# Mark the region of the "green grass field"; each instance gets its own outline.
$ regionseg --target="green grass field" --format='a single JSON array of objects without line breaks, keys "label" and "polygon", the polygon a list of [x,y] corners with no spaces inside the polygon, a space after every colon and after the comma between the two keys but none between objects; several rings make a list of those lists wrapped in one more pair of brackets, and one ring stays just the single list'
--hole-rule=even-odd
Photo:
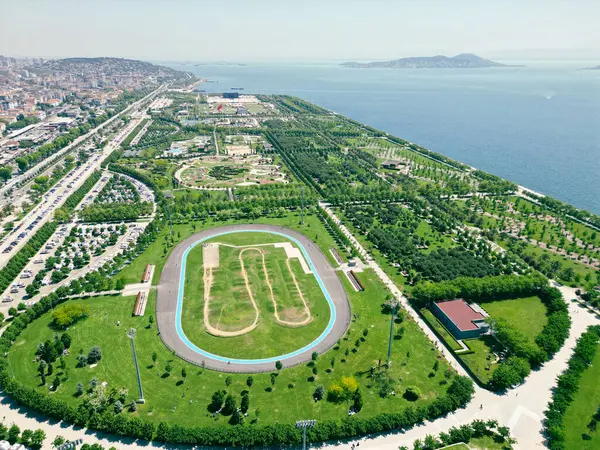
[{"label": "green grass field", "polygon": [[[278,323],[275,318],[275,309],[265,277],[262,257],[258,250],[264,251],[267,274],[273,290],[273,296],[278,304],[278,312],[281,320],[299,322],[305,319],[304,306],[286,263],[287,257],[284,249],[271,246],[236,248],[219,245],[219,268],[212,271],[214,279],[211,289],[209,324],[223,331],[236,331],[253,324],[256,313],[241,274],[240,252],[243,259],[253,295],[259,310],[258,327],[240,336],[226,337],[210,335],[204,324],[204,274],[202,245],[198,245],[188,254],[185,293],[183,304],[182,327],[187,337],[202,349],[225,357],[252,359],[278,356],[301,348],[316,339],[326,327],[330,317],[329,306],[313,274],[305,274],[296,258],[290,260],[290,266],[311,312],[312,321],[304,326],[293,327]],[[206,242],[243,246],[289,241],[281,236],[264,233],[249,233],[245,232],[217,237]]]},{"label": "green grass field", "polygon": [[[565,448],[569,449],[592,450],[596,450],[600,449],[600,435],[599,431],[590,431],[587,426],[600,405],[600,383],[597,382],[600,377],[600,351],[597,351],[591,366],[584,372],[580,380],[579,388],[567,410],[564,417]],[[586,433],[590,435],[592,440],[585,440],[581,437]]]},{"label": "green grass field", "polygon": [[536,337],[547,323],[546,308],[539,297],[535,296],[493,301],[480,304],[492,318],[501,318],[506,320],[513,326],[520,331],[533,342]]},{"label": "green grass field", "polygon": [[[417,386],[421,392],[420,400],[411,403],[399,395],[381,398],[368,375],[370,367],[386,359],[390,316],[380,313],[387,291],[371,271],[358,274],[366,290],[354,293],[346,279],[342,280],[349,294],[353,313],[358,314],[346,337],[340,341],[339,347],[319,356],[317,363],[318,372],[314,381],[307,381],[313,374],[311,367],[303,365],[281,371],[271,393],[266,390],[271,386],[269,374],[255,374],[250,394],[250,414],[248,422],[254,418],[256,408],[260,408],[259,424],[293,422],[302,416],[321,420],[346,417],[348,404],[336,404],[325,401],[315,402],[312,397],[317,386],[322,385],[327,388],[342,376],[356,376],[363,394],[364,406],[359,416],[364,417],[428,403],[445,391],[446,362],[414,322],[407,319],[400,326],[405,328],[403,339],[394,341],[390,374],[394,380],[396,392],[403,392],[407,386]],[[156,326],[147,329],[148,316],[155,311],[155,293],[150,296],[145,317],[131,317],[134,297],[99,297],[71,302],[88,304],[89,316],[68,330],[73,339],[71,354],[67,357],[68,377],[52,395],[75,405],[82,401],[74,395],[78,381],[89,387],[92,378],[97,377],[100,383],[107,381],[107,389],[126,387],[129,391],[128,402],[137,397],[137,387],[130,345],[125,333],[131,327],[137,328],[136,346],[147,403],[139,406],[135,415],[158,422],[164,420],[186,426],[203,426],[227,423],[228,417],[218,416],[213,419],[207,409],[212,393],[219,389],[226,389],[240,399],[240,392],[246,388],[247,374],[227,374],[203,369],[180,360],[165,347],[157,334]],[[48,393],[48,386],[40,386],[34,354],[38,344],[53,337],[54,331],[48,326],[52,316],[45,314],[26,328],[16,341],[8,357],[11,373],[26,385]],[[76,357],[80,348],[87,352],[94,345],[101,346],[104,356],[96,368],[75,368]],[[356,352],[352,351],[366,328],[368,334]],[[438,360],[440,368],[431,377],[427,375]],[[173,367],[170,376],[164,373],[168,361]],[[185,383],[180,373],[183,367],[188,371]],[[157,352],[156,366],[152,361],[152,352]],[[231,376],[231,383],[228,388],[224,380]]]},{"label": "green grass field", "polygon": [[457,341],[454,337],[429,309],[424,308],[420,310],[422,314],[430,326],[435,329],[442,338],[449,346],[453,350],[457,351],[462,349],[461,345]]},{"label": "green grass field", "polygon": [[470,339],[462,341],[474,352],[472,353],[459,354],[458,356],[469,368],[483,385],[489,382],[497,365],[494,363],[495,357],[493,353],[501,350],[495,340],[490,336],[483,336],[482,338]]}]

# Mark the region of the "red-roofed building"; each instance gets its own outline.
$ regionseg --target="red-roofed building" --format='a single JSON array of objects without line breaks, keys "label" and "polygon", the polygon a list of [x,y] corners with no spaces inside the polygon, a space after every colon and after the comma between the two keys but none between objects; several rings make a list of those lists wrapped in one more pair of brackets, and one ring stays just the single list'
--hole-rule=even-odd
[{"label": "red-roofed building", "polygon": [[470,304],[460,298],[456,300],[444,301],[434,303],[432,307],[432,311],[436,316],[457,339],[475,338],[488,331],[489,327],[485,320],[487,316],[484,310],[475,304]]}]

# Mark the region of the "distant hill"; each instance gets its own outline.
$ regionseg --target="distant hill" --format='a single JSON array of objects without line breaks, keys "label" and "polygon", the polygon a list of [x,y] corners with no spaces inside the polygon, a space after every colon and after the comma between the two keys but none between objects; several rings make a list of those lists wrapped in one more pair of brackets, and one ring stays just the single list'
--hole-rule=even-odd
[{"label": "distant hill", "polygon": [[155,76],[177,78],[187,76],[185,73],[165,66],[156,65],[148,62],[121,58],[103,57],[88,58],[78,57],[61,59],[48,60],[39,65],[35,66],[36,70],[55,72],[64,72],[82,74],[95,74],[102,73],[106,75],[119,76],[125,76],[132,73],[143,73],[149,76]]},{"label": "distant hill", "polygon": [[586,67],[582,69],[584,70],[600,70],[600,65],[592,67]]},{"label": "distant hill", "polygon": [[474,68],[497,67],[524,67],[522,66],[512,66],[485,59],[473,54],[462,54],[452,57],[440,55],[429,57],[411,57],[398,59],[389,61],[364,63],[352,62],[343,63],[342,66],[353,68],[391,68],[395,69],[412,68]]}]

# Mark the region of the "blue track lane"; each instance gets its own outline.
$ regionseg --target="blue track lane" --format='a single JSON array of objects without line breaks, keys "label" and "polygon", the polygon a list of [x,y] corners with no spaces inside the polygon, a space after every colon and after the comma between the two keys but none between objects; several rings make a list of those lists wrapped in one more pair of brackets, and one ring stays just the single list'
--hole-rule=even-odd
[{"label": "blue track lane", "polygon": [[[336,320],[336,308],[327,290],[314,266],[312,261],[303,245],[296,239],[286,234],[274,231],[258,230],[238,230],[240,231],[223,232],[215,234],[197,241],[188,247],[184,252],[181,263],[180,276],[177,298],[176,321],[176,331],[183,343],[190,349],[199,354],[225,363],[240,364],[275,363],[277,361],[283,361],[315,348],[331,331]],[[298,245],[319,285],[328,303],[330,310],[330,318],[327,326],[323,332],[311,343],[295,351],[275,357],[259,359],[240,359],[223,357],[206,351],[198,347],[189,340],[183,331],[181,321],[187,257],[190,251],[199,244],[219,236],[244,232],[257,233],[265,233],[282,236]]]}]

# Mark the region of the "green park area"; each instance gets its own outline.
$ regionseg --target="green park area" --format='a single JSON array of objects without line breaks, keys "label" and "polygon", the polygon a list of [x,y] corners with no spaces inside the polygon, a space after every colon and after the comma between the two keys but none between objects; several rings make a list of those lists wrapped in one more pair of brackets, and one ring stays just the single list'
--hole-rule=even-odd
[{"label": "green park area", "polygon": [[[197,245],[188,255],[186,266],[186,279],[183,302],[182,325],[185,334],[195,344],[202,349],[221,356],[246,359],[258,359],[282,355],[303,347],[316,339],[324,330],[330,318],[329,306],[313,274],[304,272],[298,258],[288,258],[285,249],[272,244],[285,242],[292,248],[298,247],[284,237],[272,234],[244,232],[216,237],[206,242],[207,246]],[[207,265],[203,254],[210,260]],[[221,332],[240,335],[227,335]]]},{"label": "green park area", "polygon": [[[231,418],[223,414],[213,415],[210,411],[213,394],[219,390],[225,390],[240,402],[242,391],[249,391],[249,406],[247,422],[257,421],[261,424],[292,423],[300,417],[311,417],[317,420],[341,419],[347,415],[350,400],[343,396],[327,400],[327,391],[338,392],[336,385],[359,387],[363,397],[363,407],[359,415],[366,418],[381,413],[400,410],[410,405],[416,406],[428,404],[445,392],[448,384],[455,376],[442,357],[413,321],[407,319],[395,325],[394,333],[401,336],[393,341],[392,368],[378,367],[380,361],[386,361],[390,315],[383,314],[381,306],[388,293],[372,272],[368,271],[358,275],[366,291],[354,292],[345,278],[343,283],[349,294],[352,311],[356,316],[348,332],[339,344],[313,362],[277,372],[257,374],[230,374],[203,369],[177,358],[165,347],[148,317],[155,314],[155,294],[150,295],[145,317],[132,317],[134,297],[110,296],[68,301],[57,308],[72,305],[85,305],[85,316],[65,330],[57,330],[52,324],[52,312],[46,313],[22,331],[11,350],[8,359],[10,373],[25,385],[72,405],[97,403],[114,409],[115,398],[127,406],[138,397],[135,370],[127,332],[131,327],[137,330],[135,341],[146,403],[131,411],[126,408],[120,413],[156,422],[164,421],[185,426],[207,426],[224,424]],[[53,363],[53,372],[42,385],[36,353],[39,343],[53,342],[57,334],[69,334],[71,339],[69,354]],[[101,359],[94,365],[84,364],[78,367],[80,355],[86,355],[97,345],[101,350]],[[325,398],[317,402],[313,397],[322,385]],[[56,376],[60,384],[51,390]],[[411,395],[403,395],[410,388]]]}]

